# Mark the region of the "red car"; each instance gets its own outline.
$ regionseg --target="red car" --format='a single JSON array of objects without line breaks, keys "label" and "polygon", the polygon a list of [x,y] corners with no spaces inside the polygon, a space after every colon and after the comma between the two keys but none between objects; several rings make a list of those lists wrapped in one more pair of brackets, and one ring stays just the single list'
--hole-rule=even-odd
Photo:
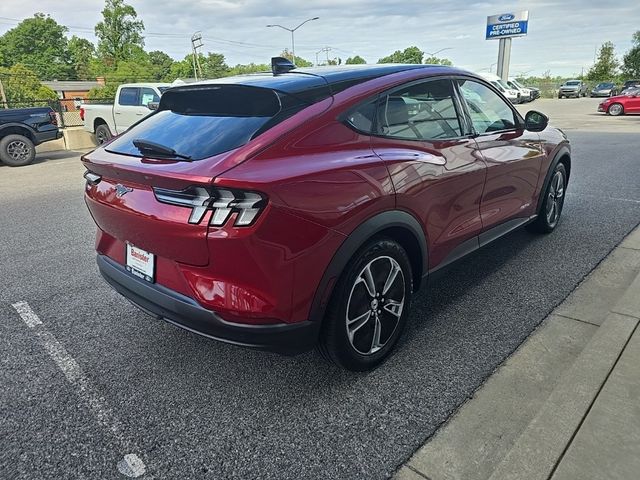
[{"label": "red car", "polygon": [[617,116],[625,114],[640,114],[640,89],[633,89],[627,91],[623,94],[608,98],[599,104],[598,109],[599,112],[604,112],[610,115]]},{"label": "red car", "polygon": [[324,356],[347,369],[366,370],[380,363],[397,343],[409,316],[412,295],[429,276],[470,252],[523,225],[539,232],[551,232],[558,225],[571,169],[570,146],[563,132],[547,126],[546,116],[530,111],[524,119],[491,84],[471,73],[450,67],[419,65],[373,65],[298,69],[283,59],[274,59],[272,73],[218,79],[169,89],[163,95],[158,110],[121,135],[82,158],[86,169],[86,203],[98,227],[96,244],[98,266],[107,283],[147,313],[204,336],[239,345],[294,355],[317,345]]}]

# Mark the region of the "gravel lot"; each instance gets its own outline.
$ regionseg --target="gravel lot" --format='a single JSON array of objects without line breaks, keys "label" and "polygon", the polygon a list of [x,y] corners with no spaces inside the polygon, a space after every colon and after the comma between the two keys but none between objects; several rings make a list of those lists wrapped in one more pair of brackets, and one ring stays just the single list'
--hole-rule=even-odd
[{"label": "gravel lot", "polygon": [[[314,353],[288,358],[215,343],[146,317],[107,287],[97,273],[93,253],[94,227],[83,202],[83,170],[76,155],[43,154],[33,166],[14,169],[0,166],[0,258],[2,285],[0,292],[0,439],[0,477],[10,479],[56,478],[124,478],[115,467],[125,454],[136,453],[147,467],[143,478],[272,479],[329,478],[384,479],[406,460],[534,329],[552,308],[565,298],[591,269],[640,221],[640,117],[616,119],[594,114],[597,99],[541,100],[519,108],[542,110],[570,135],[574,150],[574,165],[562,222],[554,234],[540,237],[518,230],[460,263],[443,279],[418,295],[409,329],[395,355],[379,369],[366,374],[346,373],[327,365]],[[30,329],[10,305],[26,300],[43,324]],[[52,341],[58,341],[53,353],[67,370],[65,375],[51,357]]]}]

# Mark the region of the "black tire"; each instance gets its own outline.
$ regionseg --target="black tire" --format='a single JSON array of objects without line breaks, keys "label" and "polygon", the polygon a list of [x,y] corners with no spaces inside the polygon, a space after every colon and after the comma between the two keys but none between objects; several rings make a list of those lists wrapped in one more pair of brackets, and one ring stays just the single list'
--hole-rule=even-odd
[{"label": "black tire", "polygon": [[[403,248],[393,240],[378,236],[366,244],[355,254],[345,269],[336,285],[324,320],[318,349],[323,357],[341,367],[353,371],[365,371],[374,368],[388,357],[404,330],[410,310],[413,287],[413,280],[409,258]],[[369,289],[374,286],[373,296]],[[366,281],[366,276],[373,284]],[[371,275],[366,274],[367,268]]]},{"label": "black tire", "polygon": [[624,108],[622,104],[615,102],[617,103],[612,103],[608,108],[606,113],[612,116],[619,116],[624,114]]},{"label": "black tire", "polygon": [[36,153],[34,143],[26,136],[15,134],[11,134],[0,139],[0,160],[7,165],[14,167],[27,165],[33,162]]},{"label": "black tire", "polygon": [[563,95],[559,94],[558,97],[558,99],[562,99],[563,97]]},{"label": "black tire", "polygon": [[97,144],[100,145],[110,140],[113,136],[110,131],[109,127],[105,124],[101,124],[96,127],[95,132],[95,136]]},{"label": "black tire", "polygon": [[[550,180],[544,193],[544,199],[536,220],[527,226],[528,230],[537,233],[550,233],[556,228],[560,220],[566,194],[567,180],[566,168],[563,163],[558,163],[553,172]],[[561,176],[561,191],[558,190],[558,177]]]}]

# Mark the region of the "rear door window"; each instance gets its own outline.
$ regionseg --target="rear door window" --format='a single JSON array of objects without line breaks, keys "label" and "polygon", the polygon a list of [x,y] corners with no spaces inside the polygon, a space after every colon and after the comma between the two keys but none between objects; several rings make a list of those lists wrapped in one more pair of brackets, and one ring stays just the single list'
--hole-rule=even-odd
[{"label": "rear door window", "polygon": [[309,105],[294,97],[270,89],[240,85],[208,85],[195,87],[170,89],[163,94],[157,111],[132,127],[105,148],[111,152],[141,157],[144,156],[134,144],[134,140],[142,140],[161,145],[193,160],[199,160],[240,147],[263,132]]},{"label": "rear door window", "polygon": [[139,89],[134,87],[125,87],[121,89],[118,103],[122,106],[138,106],[138,95]]}]

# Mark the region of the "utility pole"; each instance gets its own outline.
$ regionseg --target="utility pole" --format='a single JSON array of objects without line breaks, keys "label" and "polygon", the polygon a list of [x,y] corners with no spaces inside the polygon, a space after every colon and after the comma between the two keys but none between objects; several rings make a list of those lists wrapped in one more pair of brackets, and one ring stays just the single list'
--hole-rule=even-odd
[{"label": "utility pole", "polygon": [[326,56],[327,66],[329,63],[329,53],[332,49],[331,47],[327,46],[320,50],[326,52]]},{"label": "utility pole", "polygon": [[191,39],[192,47],[193,60],[194,76],[197,81],[198,79],[198,72],[202,79],[202,72],[200,63],[199,58],[198,49],[203,47],[202,36],[201,32],[197,32],[192,35]]}]

